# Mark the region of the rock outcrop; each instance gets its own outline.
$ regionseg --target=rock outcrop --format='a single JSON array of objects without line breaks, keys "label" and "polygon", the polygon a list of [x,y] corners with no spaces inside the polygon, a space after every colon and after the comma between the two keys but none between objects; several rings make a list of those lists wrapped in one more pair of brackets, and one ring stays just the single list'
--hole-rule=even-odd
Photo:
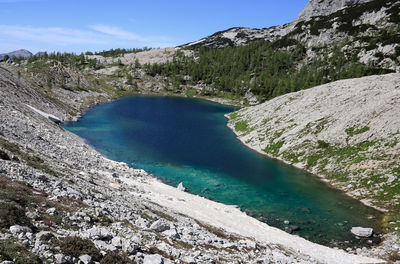
[{"label": "rock outcrop", "polygon": [[[351,254],[312,243],[260,222],[235,208],[221,204],[184,192],[177,191],[175,187],[164,185],[143,171],[130,168],[126,164],[107,159],[94,150],[81,139],[48,119],[46,113],[50,113],[64,120],[72,117],[76,109],[70,106],[85,102],[74,100],[89,91],[74,91],[74,97],[66,97],[62,103],[55,98],[59,90],[55,89],[49,93],[25,75],[18,76],[17,68],[3,63],[0,69],[0,149],[7,154],[7,160],[0,160],[0,188],[2,210],[10,210],[10,216],[18,214],[18,218],[6,218],[8,222],[0,221],[1,226],[8,227],[0,230],[0,243],[20,246],[4,247],[8,254],[14,254],[17,247],[24,255],[18,257],[28,263],[40,263],[39,259],[51,263],[98,262],[103,259],[120,259],[120,263],[144,263],[156,261],[163,263],[210,263],[214,262],[229,263],[236,261],[246,263],[382,263],[382,260]],[[92,97],[101,95],[93,92]],[[33,110],[29,105],[40,111]]]},{"label": "rock outcrop", "polygon": [[372,1],[373,0],[310,0],[307,4],[305,8],[300,12],[297,18],[299,20],[306,20],[312,17],[319,16],[326,16],[331,14],[341,9],[358,4],[360,4]]},{"label": "rock outcrop", "polygon": [[389,75],[373,76],[339,81],[323,85],[299,92],[283,95],[259,105],[242,109],[231,116],[229,126],[234,129],[237,122],[246,122],[247,131],[236,131],[240,139],[250,147],[260,152],[285,161],[331,180],[336,185],[350,194],[360,199],[371,200],[377,207],[390,208],[400,202],[399,194],[388,189],[400,187],[400,175],[396,165],[400,160],[400,121],[397,116],[400,111],[400,74],[387,74]]}]

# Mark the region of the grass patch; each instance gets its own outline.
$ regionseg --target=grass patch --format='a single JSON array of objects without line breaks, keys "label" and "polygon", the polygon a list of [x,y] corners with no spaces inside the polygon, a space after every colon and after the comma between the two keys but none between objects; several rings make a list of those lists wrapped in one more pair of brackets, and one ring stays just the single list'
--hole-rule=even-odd
[{"label": "grass patch", "polygon": [[185,96],[193,97],[197,95],[197,91],[194,89],[187,89],[185,93],[187,95]]},{"label": "grass patch", "polygon": [[90,256],[91,256],[94,261],[98,261],[101,259],[101,255],[99,250],[97,249],[92,241],[88,239],[83,239],[79,237],[66,237],[66,238],[59,240],[57,243],[60,248],[61,252],[65,255],[66,255],[78,258],[80,256],[86,254]]},{"label": "grass patch", "polygon": [[236,123],[235,124],[235,129],[236,131],[245,132],[248,130],[248,125],[246,121],[240,121]]},{"label": "grass patch", "polygon": [[132,260],[131,260],[126,256],[122,254],[119,254],[115,252],[109,252],[100,262],[100,264],[133,264],[137,263],[135,262]]},{"label": "grass patch", "polygon": [[229,114],[230,119],[233,120],[237,119],[239,116],[238,112],[233,112]]},{"label": "grass patch", "polygon": [[318,163],[318,161],[321,157],[321,155],[315,154],[316,155],[311,155],[307,157],[307,166],[308,168],[316,166]]},{"label": "grass patch", "polygon": [[284,142],[282,139],[281,141],[279,141],[275,143],[270,143],[265,149],[264,147],[264,152],[274,155],[277,155],[278,154],[281,147],[283,146]]},{"label": "grass patch", "polygon": [[317,142],[318,146],[317,147],[319,148],[326,149],[330,147],[330,144],[322,140],[318,140]]},{"label": "grass patch", "polygon": [[0,261],[14,261],[15,264],[42,264],[43,262],[39,257],[31,252],[24,246],[19,244],[12,240],[4,240],[0,241]]},{"label": "grass patch", "polygon": [[364,126],[364,127],[358,129],[357,127],[352,127],[345,129],[345,131],[349,136],[353,136],[359,134],[361,134],[371,129],[367,126]]}]

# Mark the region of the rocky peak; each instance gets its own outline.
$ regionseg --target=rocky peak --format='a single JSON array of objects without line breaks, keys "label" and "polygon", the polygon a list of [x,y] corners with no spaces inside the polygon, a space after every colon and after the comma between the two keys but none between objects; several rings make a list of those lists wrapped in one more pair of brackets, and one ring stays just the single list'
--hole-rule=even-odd
[{"label": "rocky peak", "polygon": [[317,16],[326,16],[331,14],[339,10],[353,5],[360,4],[372,1],[373,0],[310,0],[306,6],[299,14],[297,18],[297,20],[307,20],[312,17]]},{"label": "rocky peak", "polygon": [[29,51],[24,49],[20,49],[12,52],[0,54],[0,60],[4,58],[4,56],[8,55],[10,58],[17,57],[21,57],[28,58],[32,56],[32,53]]}]

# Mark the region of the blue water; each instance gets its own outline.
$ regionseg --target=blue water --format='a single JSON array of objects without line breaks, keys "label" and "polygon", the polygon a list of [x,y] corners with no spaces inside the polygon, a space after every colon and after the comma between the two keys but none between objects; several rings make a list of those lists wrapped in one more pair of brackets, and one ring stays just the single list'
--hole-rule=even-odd
[{"label": "blue water", "polygon": [[[202,100],[172,97],[142,96],[133,96],[93,107],[86,111],[80,120],[64,124],[65,128],[81,136],[91,145],[106,156],[112,159],[125,162],[136,168],[141,168],[153,174],[167,184],[175,186],[180,182],[192,193],[198,194],[223,203],[237,205],[251,215],[269,224],[322,244],[343,247],[365,245],[367,241],[356,239],[349,231],[352,226],[372,227],[379,232],[379,221],[382,217],[377,211],[363,205],[359,202],[328,186],[313,175],[258,154],[243,145],[226,125],[227,121],[223,114],[235,111],[234,107],[222,105]],[[288,220],[291,224],[285,225],[284,220]],[[376,236],[372,241],[379,242]],[[375,219],[367,219],[371,215]]]}]

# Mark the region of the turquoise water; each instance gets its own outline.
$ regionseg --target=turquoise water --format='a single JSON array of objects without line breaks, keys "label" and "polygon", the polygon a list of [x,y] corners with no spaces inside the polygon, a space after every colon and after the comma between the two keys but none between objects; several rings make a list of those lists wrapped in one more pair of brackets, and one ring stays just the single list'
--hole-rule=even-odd
[{"label": "turquoise water", "polygon": [[[380,213],[346,196],[340,192],[331,188],[311,174],[268,158],[253,151],[243,145],[226,125],[227,121],[223,114],[234,111],[234,107],[222,105],[202,100],[172,97],[135,96],[96,106],[86,111],[80,120],[64,124],[65,128],[81,136],[91,145],[106,156],[112,159],[125,162],[136,168],[141,168],[153,174],[167,184],[175,186],[181,181],[190,192],[227,204],[237,205],[247,213],[271,225],[304,237],[312,241],[327,245],[344,247],[367,244],[367,240],[357,240],[349,231],[352,226],[372,227],[379,231]],[[378,242],[378,238],[374,237],[373,242]],[[286,219],[291,224],[283,224]]]}]

